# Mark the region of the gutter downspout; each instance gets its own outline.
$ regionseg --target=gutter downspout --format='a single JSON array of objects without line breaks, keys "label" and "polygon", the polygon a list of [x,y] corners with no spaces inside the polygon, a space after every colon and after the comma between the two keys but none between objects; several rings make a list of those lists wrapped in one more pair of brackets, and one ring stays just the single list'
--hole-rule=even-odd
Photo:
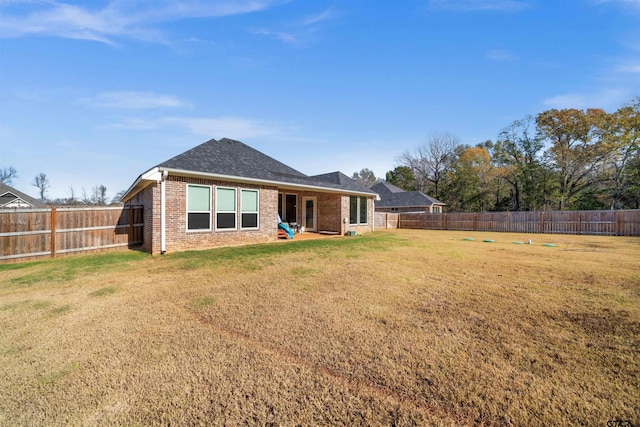
[{"label": "gutter downspout", "polygon": [[161,254],[166,254],[166,187],[165,182],[168,175],[168,171],[163,171],[161,177],[161,182],[160,180],[161,188],[161,225],[160,229],[161,237]]}]

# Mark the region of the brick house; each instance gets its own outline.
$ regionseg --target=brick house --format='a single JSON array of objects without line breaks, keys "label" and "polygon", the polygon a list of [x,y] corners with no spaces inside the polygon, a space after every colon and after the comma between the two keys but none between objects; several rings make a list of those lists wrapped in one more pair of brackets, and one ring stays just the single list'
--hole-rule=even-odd
[{"label": "brick house", "polygon": [[275,241],[277,237],[278,218],[306,232],[327,232],[343,235],[350,231],[362,233],[374,230],[374,202],[378,195],[340,172],[308,176],[238,141],[225,138],[218,141],[213,139],[168,160],[142,173],[122,197],[126,205],[144,205],[144,249],[154,254],[191,249],[203,249],[213,247]]},{"label": "brick house", "polygon": [[379,199],[375,201],[375,212],[414,213],[422,212],[427,213],[443,213],[445,204],[419,191],[406,191],[392,184],[382,181],[371,187],[371,190],[375,192],[379,195]]}]

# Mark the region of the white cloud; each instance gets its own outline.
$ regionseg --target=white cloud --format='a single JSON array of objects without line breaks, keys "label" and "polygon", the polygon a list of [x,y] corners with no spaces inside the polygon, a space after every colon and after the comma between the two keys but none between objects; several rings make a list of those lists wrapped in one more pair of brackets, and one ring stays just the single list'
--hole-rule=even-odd
[{"label": "white cloud", "polygon": [[134,109],[174,108],[182,107],[186,104],[176,97],[171,95],[166,95],[147,92],[123,91],[115,91],[102,93],[91,99],[85,99],[81,102],[93,106],[107,108]]},{"label": "white cloud", "polygon": [[[162,33],[152,25],[192,18],[212,18],[244,14],[265,10],[278,1],[272,0],[226,0],[213,2],[201,0],[159,0],[155,1],[133,0],[113,0],[103,9],[93,9],[55,1],[34,2],[29,8],[20,7],[18,11],[10,8],[19,2],[1,2],[0,6],[4,9],[0,23],[0,38],[21,37],[31,35],[45,35],[64,38],[89,40],[109,44],[116,44],[117,38],[130,38],[152,42],[165,43]],[[25,8],[30,11],[24,13]]]},{"label": "white cloud", "polygon": [[330,19],[334,17],[335,13],[330,9],[328,9],[316,15],[307,18],[303,20],[300,24],[302,26],[307,26],[316,24]]},{"label": "white cloud", "polygon": [[253,29],[254,34],[269,36],[273,37],[288,44],[298,44],[299,40],[296,36],[290,33],[274,31],[263,29]]},{"label": "white cloud", "polygon": [[458,12],[490,11],[501,12],[515,12],[528,9],[532,6],[527,1],[515,0],[429,0],[428,7],[433,10],[438,10]]},{"label": "white cloud", "polygon": [[618,66],[616,70],[622,73],[639,74],[640,74],[640,63],[636,63],[626,62],[628,63],[621,64]]},{"label": "white cloud", "polygon": [[550,108],[561,109],[575,108],[577,109],[596,108],[613,109],[617,108],[631,97],[628,91],[621,89],[604,89],[596,92],[586,93],[570,93],[558,95],[552,97],[544,100],[543,104]]},{"label": "white cloud", "polygon": [[259,137],[271,137],[276,136],[282,133],[281,129],[278,125],[268,122],[235,117],[218,117],[214,118],[204,117],[163,117],[154,119],[128,118],[119,123],[111,124],[107,128],[118,130],[137,130],[148,131],[166,129],[175,129],[193,134],[217,139],[225,137],[236,139],[245,139]]}]

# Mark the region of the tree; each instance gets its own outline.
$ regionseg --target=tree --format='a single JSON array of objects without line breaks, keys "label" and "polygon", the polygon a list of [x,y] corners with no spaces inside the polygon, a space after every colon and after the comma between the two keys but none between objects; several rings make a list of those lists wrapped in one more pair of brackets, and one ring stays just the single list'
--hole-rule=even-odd
[{"label": "tree", "polygon": [[546,176],[543,172],[544,165],[542,161],[541,151],[544,146],[541,136],[534,132],[535,122],[533,116],[528,116],[523,119],[514,121],[511,125],[501,131],[497,142],[494,148],[494,162],[497,168],[496,174],[510,185],[510,210],[516,211],[525,210],[536,210],[545,204],[545,192],[541,190],[544,186],[543,178]]},{"label": "tree", "polygon": [[126,194],[126,190],[122,190],[118,192],[117,192],[112,199],[111,204],[121,204],[122,202],[122,197]]},{"label": "tree", "polygon": [[358,172],[354,172],[352,178],[361,184],[368,188],[374,185],[378,181],[373,171],[367,168],[363,168]]},{"label": "tree", "polygon": [[102,185],[98,185],[100,186],[95,186],[93,189],[92,202],[97,205],[106,205],[106,203],[107,195],[106,197],[107,190],[106,186]]},{"label": "tree", "polygon": [[549,143],[550,147],[545,154],[559,174],[559,201],[558,206],[560,210],[566,209],[577,197],[580,193],[597,182],[596,170],[603,157],[602,147],[596,134],[594,123],[601,121],[606,114],[603,110],[595,109],[590,109],[586,111],[571,109],[558,110],[552,109],[539,114],[536,119],[537,127],[542,137]]},{"label": "tree", "polygon": [[37,175],[36,175],[32,184],[34,186],[38,188],[40,193],[40,198],[43,202],[44,201],[46,200],[45,195],[46,192],[50,186],[50,184],[46,174],[41,172]]},{"label": "tree", "polygon": [[0,183],[6,184],[7,185],[11,185],[14,178],[17,178],[17,172],[15,168],[10,166],[11,167],[5,167],[0,170]]},{"label": "tree", "polygon": [[488,150],[484,146],[472,147],[461,145],[456,148],[457,156],[446,176],[445,191],[447,195],[447,203],[452,210],[468,211],[477,211],[490,210],[494,207],[492,199],[493,190],[491,187],[494,182],[493,177],[493,168]]},{"label": "tree", "polygon": [[386,182],[394,185],[406,191],[414,191],[416,188],[416,182],[415,177],[411,168],[407,166],[398,166],[392,170],[387,172],[385,178]]},{"label": "tree", "polygon": [[405,151],[399,158],[401,164],[412,169],[416,180],[416,186],[418,190],[432,195],[437,198],[440,198],[441,183],[452,162],[455,147],[459,144],[459,138],[449,133],[435,134],[428,138],[427,143],[418,147],[413,151]]},{"label": "tree", "polygon": [[628,190],[633,187],[638,172],[633,168],[637,163],[633,161],[640,155],[640,96],[630,104],[623,107],[611,114],[600,115],[596,124],[597,128],[596,132],[601,139],[604,158],[601,177],[603,181],[609,182],[605,192],[609,193],[610,201],[609,208],[614,209],[621,209],[624,205],[624,201],[629,195]]}]

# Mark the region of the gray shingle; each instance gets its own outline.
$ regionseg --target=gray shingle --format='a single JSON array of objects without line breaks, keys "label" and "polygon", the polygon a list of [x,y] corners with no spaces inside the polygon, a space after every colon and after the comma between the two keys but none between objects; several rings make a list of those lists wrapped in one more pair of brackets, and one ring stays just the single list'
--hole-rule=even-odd
[{"label": "gray shingle", "polygon": [[243,178],[249,178],[286,184],[293,184],[375,194],[372,190],[362,186],[345,175],[338,172],[310,177],[237,140],[225,138],[218,140],[212,139],[170,159],[158,165],[157,167]]},{"label": "gray shingle", "polygon": [[381,200],[375,202],[375,207],[426,207],[435,204],[443,205],[445,204],[419,191],[405,191],[391,184],[384,182],[380,182],[370,188],[379,194]]}]

